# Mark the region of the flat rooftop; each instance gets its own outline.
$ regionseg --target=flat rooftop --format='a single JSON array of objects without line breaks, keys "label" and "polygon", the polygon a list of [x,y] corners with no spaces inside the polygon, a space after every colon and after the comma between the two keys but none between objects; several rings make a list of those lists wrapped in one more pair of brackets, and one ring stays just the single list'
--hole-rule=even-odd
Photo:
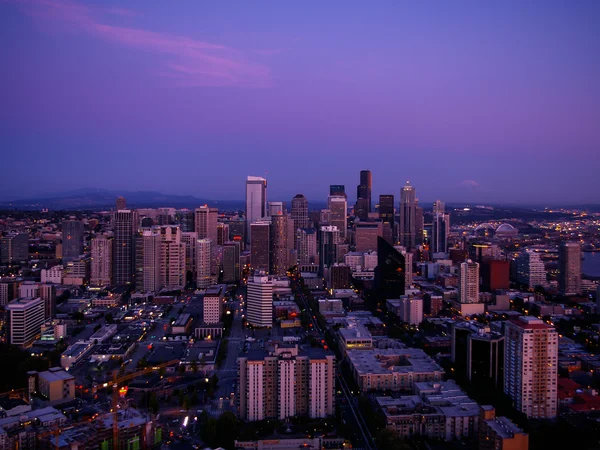
[{"label": "flat rooftop", "polygon": [[396,373],[420,373],[443,372],[443,369],[421,349],[411,348],[389,348],[385,349],[359,350],[348,350],[347,355],[355,369],[360,374],[378,374],[382,375]]}]

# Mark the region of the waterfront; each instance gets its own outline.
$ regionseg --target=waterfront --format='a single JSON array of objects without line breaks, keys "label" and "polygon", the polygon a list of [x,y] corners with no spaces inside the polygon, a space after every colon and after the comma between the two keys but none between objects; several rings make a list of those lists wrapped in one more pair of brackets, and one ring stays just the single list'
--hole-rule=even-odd
[{"label": "waterfront", "polygon": [[593,277],[600,277],[600,252],[583,252],[582,269],[582,273],[588,276]]}]

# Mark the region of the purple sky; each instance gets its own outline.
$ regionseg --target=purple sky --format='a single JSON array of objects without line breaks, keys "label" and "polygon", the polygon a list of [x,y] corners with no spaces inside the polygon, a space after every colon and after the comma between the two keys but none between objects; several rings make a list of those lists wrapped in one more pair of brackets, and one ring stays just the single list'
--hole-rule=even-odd
[{"label": "purple sky", "polygon": [[73,2],[49,0],[15,1],[0,1],[0,37],[2,41],[0,77],[0,141],[2,169],[0,198],[14,198],[86,187],[131,190],[150,190],[215,199],[244,199],[244,176],[268,174],[270,200],[288,200],[301,191],[310,199],[325,200],[329,184],[344,184],[353,199],[360,169],[372,169],[374,194],[397,193],[406,179],[411,180],[421,200],[488,202],[600,202],[600,1],[407,2],[230,2]]}]

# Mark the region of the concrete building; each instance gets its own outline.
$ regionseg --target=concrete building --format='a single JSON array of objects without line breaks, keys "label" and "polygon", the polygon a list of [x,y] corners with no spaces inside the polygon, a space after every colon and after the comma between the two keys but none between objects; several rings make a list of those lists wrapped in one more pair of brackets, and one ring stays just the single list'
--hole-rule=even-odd
[{"label": "concrete building", "polygon": [[328,224],[337,228],[339,232],[339,238],[343,241],[345,241],[347,236],[347,201],[345,197],[341,196],[329,196],[328,201],[328,208],[331,212],[330,217]]},{"label": "concrete building", "polygon": [[379,218],[383,223],[383,238],[391,245],[396,244],[396,237],[395,230],[396,226],[395,219],[394,195],[379,195]]},{"label": "concrete building", "polygon": [[254,176],[248,176],[246,182],[246,208],[245,212],[246,218],[246,241],[249,245],[251,242],[251,224],[258,220],[267,217],[267,180],[263,178]]},{"label": "concrete building", "polygon": [[[270,238],[270,269],[269,273],[273,275],[285,275],[289,267],[288,225],[288,216],[283,214],[282,211],[274,215],[271,215]],[[289,239],[293,239],[291,235]]]},{"label": "concrete building", "polygon": [[185,260],[186,278],[190,273],[193,279],[197,278],[196,277],[196,243],[198,239],[196,232],[192,231],[188,232],[181,232],[181,241],[185,246],[185,251],[186,253]]},{"label": "concrete building", "polygon": [[205,289],[214,284],[215,280],[212,274],[212,260],[213,239],[198,239],[196,242],[196,281],[198,289]]},{"label": "concrete building", "polygon": [[62,223],[62,259],[66,261],[79,258],[84,252],[84,228],[83,223],[79,220],[64,220]]},{"label": "concrete building", "polygon": [[407,182],[400,191],[400,206],[399,213],[400,217],[399,226],[399,243],[409,250],[416,247],[417,231],[417,221],[416,210],[417,206],[415,189]]},{"label": "concrete building", "polygon": [[317,231],[313,228],[298,228],[296,231],[296,239],[297,259],[298,265],[309,265],[318,263],[317,246]]},{"label": "concrete building", "polygon": [[249,325],[260,327],[272,327],[273,323],[273,294],[274,286],[267,276],[255,276],[247,282],[247,321]]},{"label": "concrete building", "polygon": [[480,264],[481,288],[483,292],[494,292],[500,289],[510,289],[510,264],[507,260],[489,259],[484,259]]},{"label": "concrete building", "polygon": [[539,254],[531,250],[528,249],[521,253],[516,259],[516,278],[517,282],[522,284],[533,290],[537,286],[543,286],[547,284],[547,276],[544,264]]},{"label": "concrete building", "polygon": [[135,266],[136,237],[138,226],[138,219],[137,212],[132,210],[117,210],[113,216],[114,243],[113,246],[113,284],[118,285],[132,284]]},{"label": "concrete building", "polygon": [[217,241],[216,241],[218,246],[223,246],[225,242],[229,241],[230,239],[229,223],[219,222],[217,224]]},{"label": "concrete building", "polygon": [[383,222],[358,222],[355,226],[355,232],[356,252],[364,253],[377,250],[377,237],[383,237]]},{"label": "concrete building", "polygon": [[140,229],[136,242],[136,271],[135,276],[136,290],[144,292],[158,292],[161,288],[161,238],[160,227],[154,227],[150,228],[144,228]]},{"label": "concrete building", "polygon": [[411,325],[419,325],[423,320],[424,299],[410,295],[405,295],[398,299],[388,299],[386,302],[389,311],[398,316],[400,320]]},{"label": "concrete building", "polygon": [[240,281],[241,275],[241,268],[240,261],[241,247],[242,243],[239,241],[226,241],[223,246],[223,282],[228,283],[236,283]]},{"label": "concrete building", "polygon": [[0,281],[0,306],[5,306],[11,301],[19,297],[19,281],[14,278],[2,278]]},{"label": "concrete building", "polygon": [[252,235],[250,245],[251,256],[250,257],[252,269],[256,272],[263,272],[268,273],[271,268],[271,254],[270,250],[271,240],[271,223],[269,219],[255,221],[249,227]]},{"label": "concrete building", "polygon": [[541,320],[531,316],[523,316],[516,320],[505,321],[504,392],[512,398],[516,409],[526,414],[528,418],[541,419],[549,419],[557,416],[557,394],[558,338],[556,330]]},{"label": "concrete building", "polygon": [[326,267],[328,268],[337,262],[337,247],[341,237],[340,231],[337,226],[329,225],[331,226],[322,226],[320,230],[320,249],[319,258],[320,274],[323,275]]},{"label": "concrete building", "polygon": [[217,240],[217,230],[218,212],[218,208],[214,208],[203,205],[195,210],[195,232],[197,233],[198,239],[212,239],[216,244]]},{"label": "concrete building", "polygon": [[[62,265],[52,266],[50,269],[42,269],[40,272],[41,282],[46,283],[62,284],[63,278],[63,273],[64,269]],[[93,257],[93,252],[92,255]]]},{"label": "concrete building", "polygon": [[0,264],[14,265],[28,260],[29,256],[29,238],[28,234],[15,231],[11,231],[0,238]]},{"label": "concrete building", "polygon": [[562,242],[559,248],[559,291],[564,295],[577,295],[581,293],[581,245],[577,242]]},{"label": "concrete building", "polygon": [[204,294],[203,303],[203,323],[208,325],[220,323],[223,312],[223,306],[225,290],[225,285],[218,285],[207,288]]},{"label": "concrete building", "polygon": [[271,352],[252,350],[246,355],[238,357],[238,408],[240,419],[248,421],[275,419],[284,420],[291,417],[304,416],[311,418],[324,418],[334,415],[335,397],[335,357],[333,353],[315,348],[300,352],[296,345],[280,345]]},{"label": "concrete building", "polygon": [[58,367],[55,367],[48,370],[37,374],[37,392],[47,399],[52,402],[59,401],[69,401],[75,399],[75,378],[63,369]]},{"label": "concrete building", "polygon": [[528,450],[529,446],[529,435],[505,417],[496,416],[494,407],[490,405],[482,405],[479,420],[479,450]]},{"label": "concrete building", "polygon": [[450,232],[450,218],[449,214],[445,214],[442,212],[434,212],[432,223],[432,234],[430,239],[431,251],[433,253],[447,252],[448,244],[448,236]]},{"label": "concrete building", "polygon": [[464,304],[469,303],[479,303],[479,264],[475,263],[468,259],[467,261],[460,264],[459,283],[458,296],[459,294],[459,302]]},{"label": "concrete building", "polygon": [[90,281],[93,286],[101,286],[112,285],[112,281],[113,271],[112,267],[113,259],[113,247],[114,239],[105,235],[100,235],[91,240],[91,277]]},{"label": "concrete building", "polygon": [[294,232],[299,229],[309,228],[308,202],[305,196],[301,194],[297,194],[292,200],[291,205],[291,218],[293,222],[294,226]]},{"label": "concrete building", "polygon": [[11,344],[25,347],[32,343],[39,334],[45,319],[44,302],[39,298],[21,298],[11,301],[6,307],[8,315],[9,327],[9,332],[8,337]]},{"label": "concrete building", "polygon": [[160,282],[161,288],[177,289],[185,287],[186,281],[186,249],[185,244],[182,240],[182,233],[180,227],[168,225],[160,227],[160,237],[161,241],[160,258]]}]

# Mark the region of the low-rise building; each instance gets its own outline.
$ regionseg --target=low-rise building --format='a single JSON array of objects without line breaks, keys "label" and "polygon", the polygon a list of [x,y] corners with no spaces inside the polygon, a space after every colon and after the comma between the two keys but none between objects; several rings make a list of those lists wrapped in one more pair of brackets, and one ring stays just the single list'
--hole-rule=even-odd
[{"label": "low-rise building", "polygon": [[67,401],[75,398],[75,378],[71,375],[61,368],[55,367],[56,368],[51,368],[47,371],[41,372],[37,375],[37,392],[52,402],[59,401]]}]

